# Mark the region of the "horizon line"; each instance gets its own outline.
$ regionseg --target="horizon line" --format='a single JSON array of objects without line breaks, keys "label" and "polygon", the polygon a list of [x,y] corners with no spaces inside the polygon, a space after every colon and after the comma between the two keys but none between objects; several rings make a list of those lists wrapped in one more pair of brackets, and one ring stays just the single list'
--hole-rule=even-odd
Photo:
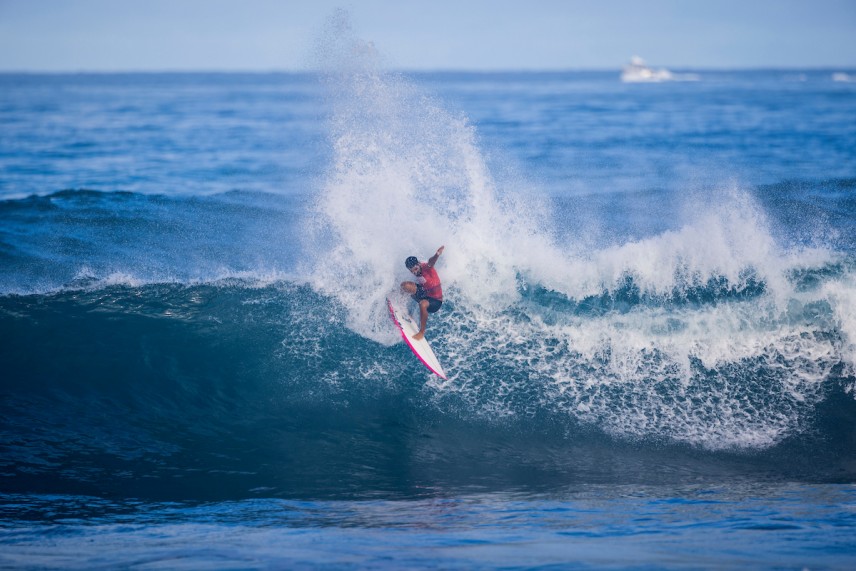
[{"label": "horizon line", "polygon": [[[322,69],[292,68],[144,68],[114,69],[92,69],[82,68],[73,70],[57,69],[0,69],[0,74],[7,75],[17,74],[24,75],[47,75],[170,74],[255,74],[259,75],[270,74],[308,74],[323,73]],[[624,66],[618,67],[580,67],[558,68],[440,68],[390,68],[382,71],[393,73],[419,74],[444,73],[490,74],[495,73],[576,73],[599,72],[620,73]],[[676,71],[720,72],[741,71],[856,71],[856,64],[847,66],[824,65],[794,66],[773,65],[765,66],[722,66],[688,67],[662,65],[658,67]]]}]

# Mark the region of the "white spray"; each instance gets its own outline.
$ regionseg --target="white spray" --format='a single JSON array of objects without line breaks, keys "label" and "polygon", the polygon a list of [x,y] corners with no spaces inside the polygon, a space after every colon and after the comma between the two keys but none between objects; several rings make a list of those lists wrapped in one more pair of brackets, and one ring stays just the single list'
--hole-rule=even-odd
[{"label": "white spray", "polygon": [[[491,416],[532,412],[533,407],[556,411],[621,436],[662,437],[712,448],[766,447],[799,430],[825,392],[823,384],[836,364],[853,360],[853,283],[837,282],[820,291],[797,291],[786,275],[794,268],[827,263],[835,256],[825,251],[786,252],[777,246],[763,212],[746,193],[728,187],[686,217],[679,229],[624,244],[605,244],[586,254],[573,244],[555,245],[548,223],[548,200],[531,189],[521,193],[494,180],[480,151],[475,127],[400,76],[382,72],[375,48],[355,38],[341,15],[325,36],[322,61],[330,94],[332,163],[317,198],[307,245],[317,256],[311,279],[314,288],[340,301],[346,326],[361,335],[388,345],[398,340],[386,314],[384,299],[408,275],[402,263],[409,254],[425,259],[442,243],[447,249],[438,267],[446,290],[454,298],[454,323],[436,318],[429,331],[452,376],[450,383],[432,384],[440,400],[451,393]],[[629,280],[648,304],[597,314],[545,307],[521,294],[533,287],[555,292],[573,306],[593,297],[614,295]],[[718,282],[736,299],[681,305],[682,295]],[[829,320],[802,309],[818,300],[832,308]],[[520,406],[519,401],[534,391],[541,396]],[[814,335],[832,328],[844,336]],[[761,291],[739,297],[762,283]]]}]

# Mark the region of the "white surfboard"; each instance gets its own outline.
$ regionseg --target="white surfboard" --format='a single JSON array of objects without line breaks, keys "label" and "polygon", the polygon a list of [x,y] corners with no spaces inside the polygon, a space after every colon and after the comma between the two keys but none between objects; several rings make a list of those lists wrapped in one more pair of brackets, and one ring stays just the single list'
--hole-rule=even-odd
[{"label": "white surfboard", "polygon": [[387,298],[388,305],[390,313],[392,319],[399,329],[405,342],[413,352],[427,368],[446,381],[447,377],[433,351],[425,338],[418,340],[412,338],[419,330],[419,326],[414,320],[404,306],[399,302],[394,302],[389,298]]}]

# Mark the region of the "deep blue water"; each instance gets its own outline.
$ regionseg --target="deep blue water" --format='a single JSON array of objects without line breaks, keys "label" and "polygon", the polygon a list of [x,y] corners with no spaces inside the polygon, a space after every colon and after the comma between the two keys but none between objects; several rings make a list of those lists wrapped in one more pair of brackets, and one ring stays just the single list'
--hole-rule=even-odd
[{"label": "deep blue water", "polygon": [[[158,74],[0,75],[0,567],[9,568],[700,568],[854,568],[856,551],[856,83],[832,81],[832,70],[700,72],[700,81],[623,85],[616,72],[396,74],[366,61],[349,61],[331,74]],[[402,262],[410,254],[426,259],[443,243],[447,248],[437,264],[448,299],[429,323],[428,337],[450,378],[433,378],[398,340],[383,300],[408,274]]]}]

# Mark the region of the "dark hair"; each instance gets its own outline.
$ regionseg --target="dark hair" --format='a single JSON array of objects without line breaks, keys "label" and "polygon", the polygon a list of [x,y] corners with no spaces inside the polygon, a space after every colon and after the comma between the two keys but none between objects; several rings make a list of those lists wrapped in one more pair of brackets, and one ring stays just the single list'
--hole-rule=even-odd
[{"label": "dark hair", "polygon": [[409,256],[405,261],[405,266],[409,269],[415,266],[419,263],[417,258],[414,256]]}]

